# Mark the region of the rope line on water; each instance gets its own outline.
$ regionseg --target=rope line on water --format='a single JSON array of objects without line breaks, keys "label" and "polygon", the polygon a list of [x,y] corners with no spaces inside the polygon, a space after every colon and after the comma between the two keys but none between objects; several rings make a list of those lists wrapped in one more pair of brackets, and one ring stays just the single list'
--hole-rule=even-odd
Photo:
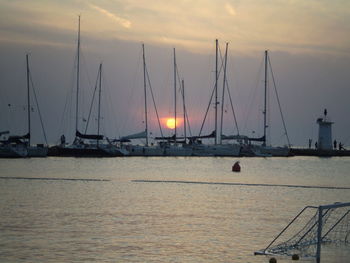
[{"label": "rope line on water", "polygon": [[61,181],[109,181],[111,180],[103,179],[92,179],[74,178],[49,178],[27,177],[0,177],[0,179],[21,180],[44,180]]},{"label": "rope line on water", "polygon": [[346,190],[350,190],[350,187],[325,186],[320,186],[300,185],[294,185],[274,184],[260,184],[248,183],[237,183],[217,182],[206,182],[186,181],[178,181],[168,180],[170,181],[164,180],[132,180],[132,182],[141,183],[167,183],[188,184],[195,184],[216,185],[220,185],[241,186],[251,186],[274,187],[278,187],[299,188],[303,188],[324,189],[329,189]]}]

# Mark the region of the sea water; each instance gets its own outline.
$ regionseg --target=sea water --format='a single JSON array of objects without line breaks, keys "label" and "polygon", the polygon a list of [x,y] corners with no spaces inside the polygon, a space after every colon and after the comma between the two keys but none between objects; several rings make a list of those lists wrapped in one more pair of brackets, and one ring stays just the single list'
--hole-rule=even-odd
[{"label": "sea water", "polygon": [[[0,159],[0,262],[243,262],[268,262],[269,257],[252,255],[256,251],[265,248],[272,240],[304,206],[311,205],[317,206],[337,202],[350,202],[350,164],[350,158],[322,158],[306,157],[272,158],[157,157],[101,158],[64,158],[51,157],[24,159]],[[230,171],[235,160],[239,160],[242,168],[240,174]],[[342,258],[350,258],[348,247],[341,250]],[[338,260],[339,250],[331,258],[336,262],[347,262]],[[291,259],[281,257],[277,262],[291,262]],[[312,186],[307,188],[297,186]]]}]

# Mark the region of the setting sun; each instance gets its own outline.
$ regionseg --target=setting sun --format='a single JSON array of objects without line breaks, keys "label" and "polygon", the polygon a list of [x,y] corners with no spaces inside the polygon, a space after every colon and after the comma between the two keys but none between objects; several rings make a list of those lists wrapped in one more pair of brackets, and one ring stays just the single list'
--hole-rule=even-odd
[{"label": "setting sun", "polygon": [[174,118],[168,118],[166,122],[166,126],[170,129],[175,129],[176,123]]}]

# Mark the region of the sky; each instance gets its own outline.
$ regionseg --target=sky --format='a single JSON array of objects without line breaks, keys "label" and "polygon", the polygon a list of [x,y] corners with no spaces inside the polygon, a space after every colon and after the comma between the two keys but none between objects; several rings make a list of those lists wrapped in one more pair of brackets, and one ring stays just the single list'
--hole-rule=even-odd
[{"label": "sky", "polygon": [[[81,16],[81,88],[79,98],[79,130],[84,131],[94,90],[99,64],[103,63],[102,112],[101,120],[104,134],[114,138],[142,131],[144,126],[142,50],[141,45],[145,44],[146,62],[156,106],[162,122],[174,114],[173,48],[176,48],[176,59],[180,77],[185,83],[186,104],[193,136],[198,134],[215,83],[215,39],[219,39],[220,53],[224,57],[225,44],[229,43],[228,48],[227,77],[240,134],[259,137],[262,133],[263,105],[263,60],[264,50],[268,50],[280,102],[291,144],[295,146],[306,146],[309,139],[317,140],[317,119],[327,107],[329,117],[333,122],[333,137],[350,148],[350,109],[349,105],[350,89],[350,2],[346,0],[265,0],[180,0],[172,1],[150,0],[146,1],[132,0],[60,0],[0,0],[0,130],[9,130],[13,134],[26,134],[26,68],[25,55],[29,54],[30,69],[47,137],[50,143],[56,143],[63,132],[70,140],[74,134],[75,94],[75,85],[78,15]],[[269,85],[269,139],[274,146],[287,144],[273,86]],[[224,134],[238,133],[234,124],[227,93],[224,105]],[[39,113],[32,96],[33,142],[43,142],[43,135],[38,117]],[[148,106],[151,136],[160,135],[150,92],[148,87]],[[210,133],[214,128],[214,108],[211,102],[203,133]],[[91,112],[92,120],[87,132],[96,133],[97,108],[95,102]],[[178,115],[182,115],[182,100],[177,86],[177,101]],[[218,86],[220,99],[222,92],[222,70]],[[165,136],[174,132],[163,126]],[[181,123],[178,133],[183,134]]]}]

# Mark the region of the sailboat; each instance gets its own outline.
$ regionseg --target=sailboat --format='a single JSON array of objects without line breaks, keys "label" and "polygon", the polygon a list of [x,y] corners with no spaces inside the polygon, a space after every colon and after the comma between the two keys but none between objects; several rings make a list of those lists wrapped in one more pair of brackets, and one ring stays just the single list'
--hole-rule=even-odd
[{"label": "sailboat", "polygon": [[[252,152],[254,156],[270,157],[271,156],[280,156],[284,157],[290,155],[289,140],[284,120],[281,109],[280,110],[281,115],[285,132],[288,142],[288,146],[282,147],[278,147],[272,146],[267,144],[267,127],[268,129],[267,120],[267,99],[268,77],[268,65],[272,66],[271,65],[269,59],[268,51],[266,50],[264,53],[264,106],[263,113],[264,117],[263,126],[263,136],[258,138],[248,138],[249,143],[246,149]],[[252,144],[251,142],[261,142],[261,145],[256,144]],[[276,95],[278,100],[277,93]]]},{"label": "sailboat", "polygon": [[102,135],[99,134],[100,130],[100,105],[102,69],[102,64],[100,64],[99,71],[99,92],[98,125],[98,134],[84,134],[79,131],[78,126],[79,97],[80,81],[80,17],[79,15],[78,26],[78,36],[77,59],[77,71],[76,94],[75,117],[75,138],[72,144],[67,144],[64,135],[61,136],[61,142],[59,145],[52,147],[51,151],[51,155],[71,157],[106,157],[123,156],[128,155],[128,151],[120,148],[113,144],[106,138]]},{"label": "sailboat", "polygon": [[[177,80],[177,71],[176,52],[174,47],[173,52],[173,58],[174,80],[174,118],[175,122],[174,129],[174,134],[171,138],[167,138],[165,142],[163,140],[164,154],[167,156],[192,156],[194,150],[190,147],[184,147],[186,143],[186,140],[182,143],[178,140],[182,138],[178,138],[177,133]],[[186,120],[184,118],[184,124]]]},{"label": "sailboat", "polygon": [[[101,107],[101,101],[102,79],[102,62],[99,66],[98,75],[98,106],[97,129],[97,134],[86,134],[90,118],[91,111],[93,104],[94,100],[92,100],[90,110],[89,116],[84,134],[81,134],[77,129],[76,133],[75,146],[80,148],[80,154],[84,155],[84,152],[93,152],[98,156],[102,157],[107,156],[124,156],[130,154],[126,150],[121,148],[116,145],[112,144],[112,142],[106,137],[100,134]],[[95,89],[96,92],[97,85]]]},{"label": "sailboat", "polygon": [[[193,151],[193,155],[198,156],[240,156],[241,145],[237,143],[229,143],[223,144],[221,140],[223,136],[221,135],[222,131],[220,131],[220,142],[218,139],[218,106],[219,102],[218,101],[218,82],[219,78],[218,65],[218,41],[216,38],[216,48],[215,83],[214,89],[215,95],[215,103],[214,101],[215,117],[214,130],[211,134],[202,136],[195,136],[191,138]],[[208,139],[210,138],[214,138],[214,144],[205,144],[201,142],[201,139]],[[225,66],[224,84],[225,86],[226,78],[225,80],[226,74],[226,68]],[[225,59],[227,59],[227,49],[226,54]],[[204,121],[202,125],[203,128]]]},{"label": "sailboat", "polygon": [[[28,54],[26,55],[27,75],[27,97],[28,109],[27,107],[28,115],[28,136],[26,144],[27,144],[28,153],[28,157],[46,157],[48,153],[48,146],[44,146],[43,144],[31,145],[31,118],[30,91],[30,78],[29,59]],[[41,119],[40,110],[39,112],[38,110],[40,119]],[[42,125],[43,131],[45,135],[45,133],[44,129]],[[42,123],[42,121],[41,120],[41,125]]]},{"label": "sailboat", "polygon": [[[99,66],[98,76],[99,84],[98,101],[97,134],[95,135],[91,135],[81,134],[77,135],[80,139],[82,142],[82,139],[90,139],[86,137],[94,138],[93,139],[91,143],[91,141],[89,142],[90,146],[90,148],[97,148],[97,149],[102,151],[102,155],[111,156],[124,156],[130,154],[126,150],[121,148],[116,145],[112,144],[112,142],[106,137],[100,134],[100,130],[101,110],[101,100],[102,78],[102,62]],[[87,131],[88,125],[90,119],[90,115],[89,113],[88,123],[87,123],[85,132]],[[93,103],[93,99],[91,103],[90,114]]]},{"label": "sailboat", "polygon": [[[163,156],[165,153],[165,148],[158,144],[149,143],[148,115],[147,91],[147,79],[148,75],[146,65],[145,52],[145,48],[143,43],[142,48],[143,72],[143,82],[144,104],[144,114],[145,118],[144,120],[145,126],[145,130],[140,132],[134,133],[130,135],[124,136],[118,140],[124,148],[128,151],[130,156]],[[145,139],[145,144],[141,145],[132,144],[124,144],[136,139]],[[155,110],[157,115],[157,119],[159,120],[157,110],[155,106]],[[159,125],[161,133],[162,134],[161,128]]]},{"label": "sailboat", "polygon": [[[22,140],[24,136],[8,136],[9,131],[2,131],[1,133],[0,131],[0,136],[4,136],[7,135],[8,137],[4,139],[0,140],[0,158],[20,158],[27,157],[28,155],[28,150],[25,143]],[[16,137],[18,138],[13,138]]]},{"label": "sailboat", "polygon": [[[27,112],[28,130],[26,135],[20,136],[10,136],[5,140],[0,141],[0,156],[3,157],[46,157],[48,153],[48,147],[43,144],[31,145],[31,120],[30,85],[30,75],[29,60],[29,56],[27,53],[26,58],[26,63],[27,85]],[[40,112],[38,107],[39,115],[44,134],[45,136],[45,132],[44,130]],[[7,131],[2,133],[2,135],[10,133]]]}]

